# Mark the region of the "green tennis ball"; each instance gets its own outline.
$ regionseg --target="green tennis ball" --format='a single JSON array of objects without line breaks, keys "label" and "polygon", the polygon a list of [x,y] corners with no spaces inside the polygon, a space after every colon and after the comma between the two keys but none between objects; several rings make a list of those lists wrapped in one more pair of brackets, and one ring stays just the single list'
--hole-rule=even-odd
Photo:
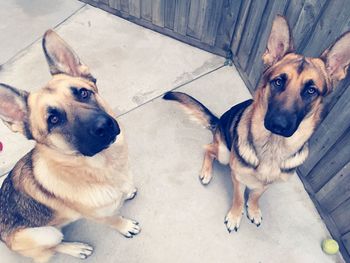
[{"label": "green tennis ball", "polygon": [[332,255],[336,254],[339,250],[339,246],[337,242],[333,239],[325,239],[322,243],[322,248],[324,252],[330,255]]}]

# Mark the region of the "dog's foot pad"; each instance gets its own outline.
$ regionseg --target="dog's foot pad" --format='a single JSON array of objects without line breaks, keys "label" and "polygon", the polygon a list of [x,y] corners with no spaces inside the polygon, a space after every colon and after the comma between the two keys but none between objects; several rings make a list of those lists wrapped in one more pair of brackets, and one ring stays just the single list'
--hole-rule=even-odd
[{"label": "dog's foot pad", "polygon": [[128,219],[123,218],[122,228],[118,229],[121,234],[128,238],[131,238],[140,233],[141,229],[138,222],[134,220]]},{"label": "dog's foot pad", "polygon": [[262,219],[262,214],[260,209],[259,208],[255,209],[251,209],[248,205],[247,207],[247,216],[250,221],[258,227],[261,225]]},{"label": "dog's foot pad", "polygon": [[231,233],[233,231],[237,232],[239,228],[242,216],[242,213],[233,213],[230,211],[225,218],[225,220],[224,222],[229,233]]}]

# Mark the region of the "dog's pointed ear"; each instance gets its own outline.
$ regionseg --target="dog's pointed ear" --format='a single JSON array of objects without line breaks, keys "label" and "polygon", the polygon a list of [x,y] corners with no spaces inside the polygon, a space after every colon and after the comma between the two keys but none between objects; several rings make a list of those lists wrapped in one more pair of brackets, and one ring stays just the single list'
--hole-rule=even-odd
[{"label": "dog's pointed ear", "polygon": [[27,129],[28,125],[28,119],[27,100],[29,93],[25,91],[13,88],[13,87],[0,83],[0,119],[14,132],[20,132],[29,138],[30,136]]},{"label": "dog's pointed ear", "polygon": [[327,49],[323,52],[320,58],[325,62],[326,66],[326,70],[333,84],[335,84],[339,81],[345,78],[350,62],[350,31],[348,31],[339,38]]},{"label": "dog's pointed ear", "polygon": [[262,57],[264,64],[268,66],[271,66],[281,59],[286,53],[293,51],[293,44],[291,32],[289,28],[288,23],[284,17],[280,15],[277,15],[273,22],[272,27],[268,41],[266,50]]},{"label": "dog's pointed ear", "polygon": [[42,43],[43,49],[52,75],[63,73],[75,77],[81,77],[89,79],[91,81],[96,82],[96,80],[91,74],[88,67],[82,63],[77,55],[69,45],[60,37],[53,30],[49,30],[44,33]]}]

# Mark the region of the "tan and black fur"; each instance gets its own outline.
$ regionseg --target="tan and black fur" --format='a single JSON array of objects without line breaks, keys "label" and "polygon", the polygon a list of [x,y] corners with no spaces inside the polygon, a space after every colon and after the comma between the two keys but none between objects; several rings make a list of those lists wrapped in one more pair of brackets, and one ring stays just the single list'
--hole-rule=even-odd
[{"label": "tan and black fur", "polygon": [[0,192],[0,238],[10,249],[33,259],[37,262],[47,262],[55,252],[65,253],[83,259],[91,255],[93,248],[87,244],[75,242],[64,242],[60,228],[81,218],[86,218],[107,224],[127,237],[131,237],[139,233],[140,229],[136,221],[124,218],[118,215],[118,209],[124,201],[135,197],[136,190],[128,170],[128,158],[127,147],[123,135],[112,110],[100,96],[96,85],[96,81],[87,68],[79,59],[72,49],[55,33],[50,30],[45,33],[43,40],[43,48],[53,78],[42,88],[30,93],[0,83],[0,117],[11,130],[22,133],[28,138],[36,141],[35,147],[16,164],[3,183]]},{"label": "tan and black fur", "polygon": [[260,197],[271,183],[280,180],[285,180],[292,175],[296,168],[304,162],[308,155],[308,140],[313,133],[319,122],[324,98],[332,91],[337,82],[345,77],[350,61],[350,32],[343,35],[328,49],[318,58],[313,58],[294,53],[291,34],[287,22],[284,17],[278,15],[274,21],[263,60],[266,67],[253,100],[248,100],[233,107],[219,118],[215,116],[203,105],[190,96],[180,92],[169,92],[164,95],[164,99],[177,101],[193,116],[213,132],[213,142],[207,145],[200,177],[202,184],[208,184],[212,177],[212,163],[215,158],[221,163],[230,165],[234,189],[233,204],[225,219],[225,223],[229,232],[238,230],[244,209],[244,193],[246,188],[250,189],[247,205],[247,216],[258,227],[261,223],[262,217],[258,202]]}]

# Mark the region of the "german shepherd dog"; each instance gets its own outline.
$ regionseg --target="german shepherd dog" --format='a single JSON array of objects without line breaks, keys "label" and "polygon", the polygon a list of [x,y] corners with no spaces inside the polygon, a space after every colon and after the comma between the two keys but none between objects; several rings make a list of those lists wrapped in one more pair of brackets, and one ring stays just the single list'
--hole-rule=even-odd
[{"label": "german shepherd dog", "polygon": [[83,259],[92,254],[93,248],[89,245],[83,243],[63,241],[62,227],[81,218],[86,218],[107,224],[129,238],[141,232],[137,222],[118,215],[118,209],[125,200],[135,197],[136,191],[128,171],[128,163],[127,146],[123,138],[123,134],[110,107],[99,95],[95,79],[71,48],[54,31],[48,30],[43,37],[43,49],[53,78],[42,88],[37,91],[29,93],[4,84],[0,84],[0,118],[12,131],[24,134],[28,139],[36,141],[35,147],[18,162],[4,181],[0,193],[0,238],[10,249],[33,259],[37,262],[47,262],[56,251]]},{"label": "german shepherd dog", "polygon": [[296,168],[304,162],[308,155],[308,141],[320,120],[324,97],[330,93],[337,82],[345,77],[350,61],[350,32],[343,35],[328,49],[318,58],[313,58],[294,53],[291,35],[288,24],[284,17],[278,15],[274,20],[268,42],[266,51],[263,55],[263,61],[266,67],[253,100],[248,100],[234,106],[218,118],[197,100],[186,94],[178,92],[169,92],[164,95],[164,99],[177,101],[195,118],[213,132],[213,142],[207,145],[200,177],[202,184],[208,184],[212,177],[212,163],[215,158],[221,163],[230,165],[234,189],[233,204],[225,219],[225,223],[228,231],[238,230],[244,210],[244,194],[246,187],[250,189],[247,205],[247,217],[257,226],[261,225],[262,217],[258,202],[260,197],[271,183],[280,180],[285,180],[293,174]]}]

